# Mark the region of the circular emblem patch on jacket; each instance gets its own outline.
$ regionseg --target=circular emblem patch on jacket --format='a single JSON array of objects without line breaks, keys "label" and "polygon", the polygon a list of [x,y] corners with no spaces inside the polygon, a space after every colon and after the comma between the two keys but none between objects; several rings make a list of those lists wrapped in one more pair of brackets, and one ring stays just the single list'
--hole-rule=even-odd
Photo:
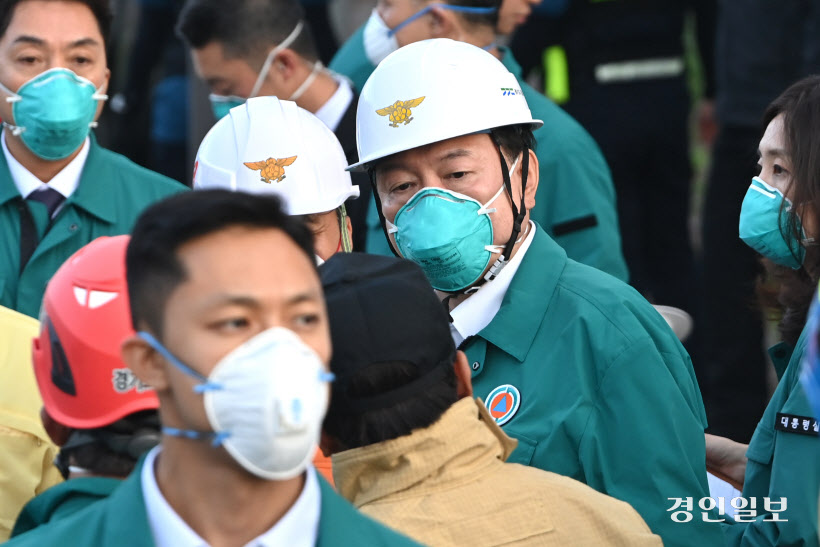
[{"label": "circular emblem patch on jacket", "polygon": [[490,392],[486,399],[486,405],[490,414],[499,426],[503,425],[509,421],[515,414],[519,407],[521,398],[520,393],[517,388],[510,384],[506,384],[497,387]]}]

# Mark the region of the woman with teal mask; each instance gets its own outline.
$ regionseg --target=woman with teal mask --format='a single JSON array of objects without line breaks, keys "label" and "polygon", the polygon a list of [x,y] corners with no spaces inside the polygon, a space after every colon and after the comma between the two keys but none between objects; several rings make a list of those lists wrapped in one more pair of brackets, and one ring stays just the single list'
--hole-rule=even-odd
[{"label": "woman with teal mask", "polygon": [[748,446],[718,437],[707,436],[707,467],[714,473],[727,479],[743,491],[746,507],[755,509],[754,520],[723,524],[728,545],[817,545],[818,494],[820,486],[820,428],[800,383],[800,370],[807,343],[806,318],[820,274],[820,252],[814,240],[817,235],[817,220],[820,216],[820,76],[813,76],[795,83],[771,104],[764,115],[765,131],[759,145],[760,175],[753,179],[742,205],[739,226],[740,238],[764,257],[768,271],[777,283],[776,304],[783,313],[779,328],[783,341],[769,350],[780,381]]}]

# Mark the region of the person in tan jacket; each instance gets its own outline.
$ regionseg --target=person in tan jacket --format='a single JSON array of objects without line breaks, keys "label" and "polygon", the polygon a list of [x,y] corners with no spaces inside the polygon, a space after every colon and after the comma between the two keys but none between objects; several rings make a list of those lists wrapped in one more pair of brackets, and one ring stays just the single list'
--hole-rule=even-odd
[{"label": "person in tan jacket", "polygon": [[[471,368],[464,353],[456,350],[450,334],[448,316],[419,266],[406,260],[363,254],[336,254],[320,270],[329,315],[333,350],[331,369],[337,378],[332,387],[330,407],[323,426],[322,451],[332,457],[333,474],[338,492],[366,514],[427,545],[499,545],[662,546],[662,542],[629,504],[607,496],[573,479],[520,464],[504,463],[518,444],[500,429],[480,399],[472,399]],[[510,394],[507,404],[518,404]]]}]

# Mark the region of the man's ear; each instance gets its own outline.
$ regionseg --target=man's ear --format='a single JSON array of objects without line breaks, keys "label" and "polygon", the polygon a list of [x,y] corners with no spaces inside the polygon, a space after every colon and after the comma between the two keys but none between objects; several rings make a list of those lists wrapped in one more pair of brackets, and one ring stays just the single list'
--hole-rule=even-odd
[{"label": "man's ear", "polygon": [[142,338],[135,335],[126,339],[121,346],[121,356],[126,365],[142,382],[158,391],[166,390],[170,386],[164,358]]},{"label": "man's ear", "polygon": [[[528,151],[529,155],[529,160],[527,184],[525,192],[525,203],[528,211],[531,211],[534,207],[536,203],[535,197],[539,182],[539,163],[535,152],[531,149]],[[523,162],[520,162],[518,169],[521,169],[523,175]]]},{"label": "man's ear", "polygon": [[347,216],[345,218],[346,226],[348,234],[352,241],[353,235],[353,229],[351,217]]},{"label": "man's ear", "polygon": [[431,38],[447,38],[459,41],[462,41],[464,34],[461,23],[458,18],[458,16],[453,10],[449,10],[439,5],[435,4],[431,6],[430,15],[430,28]]},{"label": "man's ear", "polygon": [[47,411],[44,406],[40,411],[41,420],[45,430],[53,442],[58,446],[63,446],[67,441],[73,430],[73,429],[62,424],[54,420]]},{"label": "man's ear", "polygon": [[266,77],[267,80],[276,83],[288,82],[292,79],[297,69],[300,65],[304,64],[302,58],[296,54],[293,50],[287,48],[278,52]]},{"label": "man's ear", "polygon": [[468,359],[465,353],[460,350],[456,352],[456,358],[453,364],[456,380],[457,397],[460,399],[466,397],[472,397],[473,393],[471,378],[471,370]]}]

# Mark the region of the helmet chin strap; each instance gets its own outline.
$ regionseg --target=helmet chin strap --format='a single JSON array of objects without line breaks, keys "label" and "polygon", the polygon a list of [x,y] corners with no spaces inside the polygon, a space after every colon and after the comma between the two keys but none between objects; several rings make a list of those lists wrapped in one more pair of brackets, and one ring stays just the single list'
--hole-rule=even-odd
[{"label": "helmet chin strap", "polygon": [[522,225],[527,212],[525,198],[529,164],[529,152],[528,148],[523,148],[522,174],[521,178],[522,184],[520,205],[516,206],[513,196],[509,171],[500,146],[492,131],[490,136],[498,151],[504,185],[510,197],[513,216],[513,227],[510,237],[505,245],[502,253],[483,276],[483,282],[466,289],[465,293],[474,292],[485,282],[493,281],[509,262],[512,252],[520,234]]},{"label": "helmet chin strap", "polygon": [[477,283],[465,289],[449,294],[441,301],[451,323],[453,319],[450,313],[450,301],[462,295],[469,295],[477,291],[486,283],[495,279],[508,263],[515,245],[518,240],[523,222],[527,212],[525,200],[525,195],[529,164],[529,148],[524,148],[522,152],[523,157],[522,166],[522,187],[520,204],[516,206],[513,196],[509,170],[499,144],[491,131],[490,136],[497,149],[499,155],[504,186],[509,194],[513,217],[513,227],[510,237],[504,246],[502,254],[498,257],[485,274]]}]

